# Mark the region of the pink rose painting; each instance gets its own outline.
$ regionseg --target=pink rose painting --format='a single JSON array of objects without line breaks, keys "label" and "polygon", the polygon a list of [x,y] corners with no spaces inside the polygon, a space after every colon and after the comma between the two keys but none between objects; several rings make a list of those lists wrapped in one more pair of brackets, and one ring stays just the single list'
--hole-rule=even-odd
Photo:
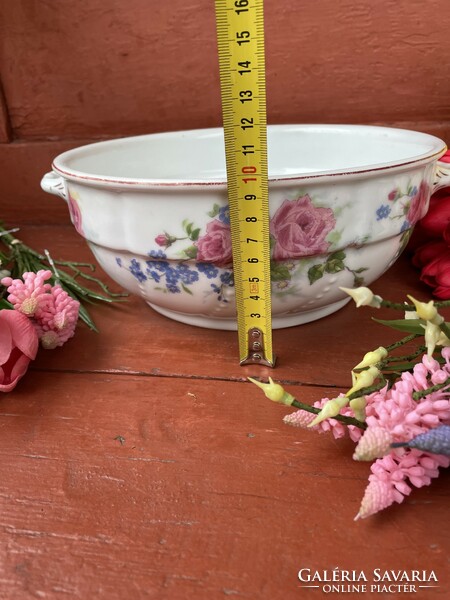
[{"label": "pink rose painting", "polygon": [[285,200],[273,216],[270,226],[270,231],[275,241],[273,256],[273,260],[283,260],[326,253],[330,244],[326,240],[326,236],[334,229],[336,222],[332,209],[328,208],[315,207],[309,196],[305,195],[295,200]]},{"label": "pink rose painting", "polygon": [[82,218],[80,209],[74,195],[69,192],[67,200],[69,210],[72,222],[77,232],[81,235],[83,235],[82,222]]},{"label": "pink rose painting", "polygon": [[214,219],[207,224],[205,235],[199,237],[195,244],[197,248],[197,254],[196,259],[199,261],[213,263],[217,265],[226,265],[232,263],[232,249],[230,228],[229,224],[224,223],[218,219]]},{"label": "pink rose painting", "polygon": [[422,181],[419,187],[418,191],[411,199],[407,215],[408,222],[412,225],[416,224],[422,217],[424,217],[427,211],[427,205],[430,195],[430,189],[428,185],[425,181]]}]

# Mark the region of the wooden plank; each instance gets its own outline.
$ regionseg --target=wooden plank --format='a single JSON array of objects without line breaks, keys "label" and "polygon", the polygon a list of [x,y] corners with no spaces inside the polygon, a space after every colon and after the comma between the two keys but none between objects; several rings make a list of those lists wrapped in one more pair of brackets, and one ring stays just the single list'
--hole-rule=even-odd
[{"label": "wooden plank", "polygon": [[0,144],[10,142],[12,138],[12,133],[8,110],[2,87],[0,80]]},{"label": "wooden plank", "polygon": [[[373,569],[434,569],[441,587],[421,593],[420,599],[445,598],[450,583],[447,560],[449,546],[446,528],[448,477],[441,477],[430,486],[413,492],[401,507],[397,506],[370,520],[354,522],[370,467],[351,460],[351,443],[283,426],[279,419],[286,410],[262,400],[250,384],[158,377],[150,380],[132,376],[34,373],[0,403],[0,594],[5,598],[111,598],[152,598],[160,600],[210,599],[232,596],[247,598],[298,598],[297,572],[300,568],[364,570],[370,578]],[[306,391],[305,400],[312,400],[312,390]]]},{"label": "wooden plank", "polygon": [[63,223],[67,218],[67,207],[62,199],[44,192],[40,187],[40,182],[44,174],[50,171],[53,159],[60,153],[93,140],[83,141],[47,141],[35,143],[24,143],[16,142],[8,144],[0,144],[0,188],[1,192],[0,201],[0,218],[6,222],[37,224],[42,223]]},{"label": "wooden plank", "polygon": [[[249,375],[265,377],[272,376],[279,380],[293,383],[348,386],[350,382],[350,368],[359,362],[366,351],[399,339],[402,335],[373,322],[372,317],[397,318],[397,313],[360,308],[358,311],[351,303],[334,315],[302,326],[274,331],[274,347],[278,357],[276,370],[257,366],[239,367],[237,332],[205,329],[179,323],[158,314],[137,298],[130,298],[127,304],[93,307],[92,314],[101,334],[94,333],[81,324],[74,338],[62,348],[55,351],[40,351],[33,368],[43,370],[105,371],[124,374],[133,373],[152,378],[156,375],[243,380]],[[54,258],[93,261],[92,256],[82,238],[70,227],[38,227],[22,229],[18,235],[33,247],[41,251],[47,247]],[[427,298],[428,294],[423,286],[419,285],[417,273],[404,256],[386,275],[373,285],[374,291],[396,301],[405,301],[405,293],[416,293],[418,297]],[[100,269],[98,275],[107,280]]]},{"label": "wooden plank", "polygon": [[[15,137],[20,139],[57,137],[76,138],[115,136],[218,125],[221,121],[217,49],[213,6],[205,0],[187,3],[183,0],[173,0],[169,9],[139,0],[114,4],[105,11],[103,0],[91,0],[87,5],[76,0],[48,0],[39,6],[24,0],[0,3],[2,50],[0,62]],[[406,121],[419,124],[430,120],[448,125],[450,121],[450,81],[442,60],[448,34],[443,24],[446,10],[439,0],[410,0],[407,11],[397,0],[356,3],[352,0],[342,0],[337,12],[335,0],[306,1],[289,0],[283,3],[268,2],[266,8],[268,122],[336,122],[359,123]]]}]

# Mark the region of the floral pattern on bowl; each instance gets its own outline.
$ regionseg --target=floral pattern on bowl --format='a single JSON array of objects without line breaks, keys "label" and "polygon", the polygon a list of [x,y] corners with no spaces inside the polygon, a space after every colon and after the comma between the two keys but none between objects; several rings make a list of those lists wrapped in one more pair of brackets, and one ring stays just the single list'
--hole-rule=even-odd
[{"label": "floral pattern on bowl", "polygon": [[386,204],[384,203],[379,206],[376,211],[376,220],[381,221],[386,218],[393,219],[404,219],[400,231],[404,231],[414,226],[427,212],[430,189],[426,182],[422,181],[418,187],[409,183],[406,191],[398,187],[394,189],[389,193]]},{"label": "floral pattern on bowl", "polygon": [[[327,275],[335,275],[344,271],[351,274],[353,287],[364,285],[364,273],[368,270],[367,266],[350,267],[347,263],[347,250],[339,247],[341,233],[337,227],[337,219],[333,210],[321,205],[306,194],[292,200],[284,200],[270,220],[271,270],[272,294],[279,297],[298,293],[300,284],[307,282],[310,286]],[[165,293],[178,294],[183,292],[192,295],[191,287],[202,278],[209,280],[210,294],[215,294],[218,302],[229,302],[229,296],[225,289],[234,287],[230,219],[228,206],[222,207],[216,204],[207,214],[211,218],[203,232],[192,222],[186,219],[182,221],[183,237],[177,237],[165,231],[157,235],[154,241],[160,249],[149,251],[146,259],[132,258],[127,262],[116,256],[116,265],[129,271],[141,285],[145,282],[153,283],[153,290]],[[391,219],[404,219],[398,233],[402,233],[397,256],[406,244],[410,228],[424,214],[429,191],[426,183],[422,182],[419,187],[410,184],[404,194],[400,188],[394,189],[387,198],[388,204],[381,204],[376,211],[376,220]],[[177,260],[169,259],[166,250],[178,242],[185,242],[184,247],[179,250]],[[370,242],[370,237],[366,236],[352,246],[356,248]]]},{"label": "floral pattern on bowl", "polygon": [[84,233],[82,223],[82,214],[79,205],[79,195],[74,191],[68,189],[67,202],[70,216],[73,224],[76,230],[80,235],[84,236]]}]

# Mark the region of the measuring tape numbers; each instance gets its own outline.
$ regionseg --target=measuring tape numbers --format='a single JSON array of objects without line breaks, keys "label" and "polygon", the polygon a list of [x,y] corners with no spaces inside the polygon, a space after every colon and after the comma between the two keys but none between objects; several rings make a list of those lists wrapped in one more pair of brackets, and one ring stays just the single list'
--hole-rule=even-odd
[{"label": "measuring tape numbers", "polygon": [[240,363],[273,366],[275,361],[272,346],[269,211],[268,187],[264,31],[263,0],[215,0],[218,43],[227,176],[239,340]]}]

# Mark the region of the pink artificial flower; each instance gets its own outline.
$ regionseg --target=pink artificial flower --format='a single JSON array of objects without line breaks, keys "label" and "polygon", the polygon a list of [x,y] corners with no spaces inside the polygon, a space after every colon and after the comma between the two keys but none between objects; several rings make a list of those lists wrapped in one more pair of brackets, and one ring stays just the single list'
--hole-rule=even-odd
[{"label": "pink artificial flower", "polygon": [[326,253],[329,247],[326,237],[334,228],[336,223],[332,209],[328,208],[315,207],[309,196],[306,195],[295,200],[285,200],[275,213],[270,224],[270,231],[275,241],[273,256],[273,260],[283,260]]},{"label": "pink artificial flower", "polygon": [[364,433],[357,445],[353,458],[355,460],[359,460],[364,461],[371,460],[375,457],[381,457],[391,452],[391,446],[393,439],[391,432],[386,428],[378,426],[374,426],[368,428]]},{"label": "pink artificial flower", "polygon": [[232,249],[230,225],[221,221],[217,218],[207,224],[206,234],[200,237],[195,244],[197,248],[197,254],[196,259],[199,261],[209,262],[221,266],[232,263]]},{"label": "pink artificial flower", "polygon": [[73,336],[79,313],[79,302],[70,297],[59,285],[52,286],[44,282],[51,277],[52,273],[48,270],[41,270],[36,273],[23,273],[23,279],[2,278],[1,283],[6,286],[9,293],[7,299],[14,307],[18,311],[31,318],[43,347],[47,349],[52,349],[63,344]]},{"label": "pink artificial flower", "polygon": [[[415,401],[412,397],[413,392],[427,389],[436,383],[446,381],[450,375],[450,348],[445,348],[441,353],[446,362],[442,365],[434,359],[425,355],[420,363],[415,366],[412,373],[404,372],[401,377],[390,390],[385,388],[366,397],[367,429],[358,444],[355,453],[358,457],[364,456],[368,460],[387,453],[389,443],[407,442],[417,436],[441,425],[450,424],[450,390],[442,389],[427,395],[423,400]],[[389,454],[376,460],[371,467],[372,473],[357,518],[364,518],[381,510],[394,502],[401,502],[411,491],[410,484],[416,487],[430,484],[432,477],[438,477],[438,466],[450,466],[450,458],[416,450],[391,449]]]},{"label": "pink artificial flower", "polygon": [[[331,431],[335,439],[343,438],[347,433],[352,440],[356,442],[361,438],[362,434],[361,428],[352,425],[348,426],[333,418],[329,418],[314,426],[309,429],[323,433]],[[307,411],[300,409],[284,417],[283,421],[287,424],[294,426],[305,428],[312,422],[316,415]],[[340,414],[344,416],[354,416],[352,409],[347,406],[341,409]],[[324,398],[316,402],[312,405],[316,408],[322,409],[325,404],[330,399]],[[344,396],[341,393],[339,397]]]},{"label": "pink artificial flower", "polygon": [[4,309],[0,311],[0,391],[5,392],[11,391],[16,385],[19,380],[26,372],[29,365],[30,361],[35,359],[38,348],[38,336],[30,320],[23,314],[15,310]]},{"label": "pink artificial flower", "polygon": [[411,486],[420,487],[431,484],[431,479],[439,475],[438,467],[448,467],[450,463],[450,458],[445,456],[431,454],[414,449],[401,453],[397,450],[389,455],[379,459],[371,466],[372,473],[369,477],[369,484],[366,489],[360,508],[355,520],[368,517],[386,508],[395,502],[401,503],[411,491]]},{"label": "pink artificial flower", "polygon": [[6,286],[9,294],[7,299],[14,307],[14,309],[28,316],[34,316],[39,310],[44,309],[48,299],[48,293],[51,288],[51,284],[43,283],[50,278],[52,274],[50,270],[41,270],[36,273],[32,272],[25,272],[23,275],[23,281],[20,279],[13,279],[10,277],[5,277],[1,279],[1,283]]},{"label": "pink artificial flower", "polygon": [[[424,355],[421,362],[415,365],[413,372],[405,372],[390,390],[386,386],[381,390],[366,396],[366,419],[367,429],[363,432],[360,428],[352,426],[347,427],[334,419],[326,419],[313,428],[321,433],[331,430],[335,438],[341,438],[348,432],[352,440],[358,442],[354,456],[355,460],[371,460],[378,458],[372,465],[368,484],[357,518],[365,518],[389,506],[394,502],[400,503],[411,491],[411,486],[421,487],[430,483],[431,479],[438,476],[438,467],[446,467],[450,465],[450,457],[426,452],[417,449],[391,448],[392,443],[408,442],[414,438],[437,427],[450,424],[450,389],[442,389],[431,393],[418,402],[412,398],[413,392],[427,389],[436,384],[444,383],[450,376],[450,347],[445,347],[441,353],[446,363],[441,364],[434,358]],[[285,423],[306,428],[314,418],[313,414],[303,410],[299,410],[283,418]],[[341,409],[340,414],[353,416],[353,411],[348,406]],[[329,399],[325,398],[313,404],[318,408],[322,408]]]},{"label": "pink artificial flower", "polygon": [[57,284],[50,289],[50,298],[45,310],[41,311],[35,323],[42,346],[47,349],[53,349],[64,344],[69,339],[74,335],[79,312],[80,303],[74,299]]}]

